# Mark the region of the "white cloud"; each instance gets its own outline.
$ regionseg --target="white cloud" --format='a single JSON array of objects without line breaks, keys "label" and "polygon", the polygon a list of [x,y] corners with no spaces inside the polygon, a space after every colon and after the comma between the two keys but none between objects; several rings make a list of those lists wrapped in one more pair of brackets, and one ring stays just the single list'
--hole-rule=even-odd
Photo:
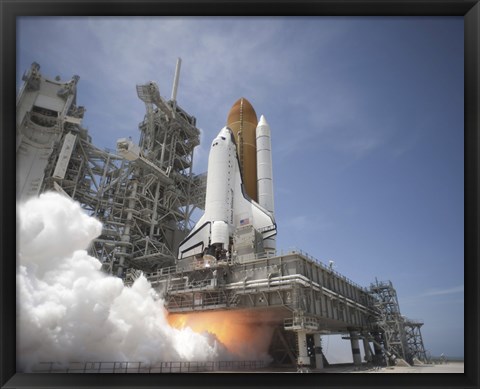
[{"label": "white cloud", "polygon": [[[341,128],[352,127],[353,118],[357,116],[355,98],[340,80],[328,79],[327,57],[324,66],[315,68],[315,56],[326,56],[323,50],[348,30],[345,26],[323,19],[223,17],[110,17],[43,18],[49,21],[39,26],[49,45],[47,58],[61,58],[59,67],[65,72],[74,71],[81,76],[81,89],[88,87],[88,101],[78,101],[87,106],[86,123],[102,122],[101,128],[90,127],[92,131],[111,132],[113,138],[136,134],[138,123],[144,115],[143,105],[136,96],[135,84],[156,80],[164,97],[169,97],[172,83],[176,57],[183,57],[178,103],[188,111],[195,112],[200,120],[198,124],[206,128],[206,138],[210,140],[223,124],[228,110],[236,99],[242,96],[249,98],[260,114],[270,107],[272,117],[279,116],[279,112],[292,112],[291,118],[301,116],[306,125],[284,122],[281,137],[286,138],[287,131],[294,131],[296,137],[288,137],[288,142],[279,141],[278,152],[289,154],[317,136],[319,132],[330,131],[333,123],[345,123]],[[348,138],[353,140],[348,151],[360,148],[364,153],[373,142],[363,139],[361,133],[348,132]],[[304,72],[313,68],[315,79],[310,81]],[[36,20],[24,21],[24,27]],[[301,22],[303,29],[294,28]],[[320,82],[321,88],[316,87],[315,81]],[[318,24],[329,27],[318,29]],[[330,139],[337,145],[339,140]]]},{"label": "white cloud", "polygon": [[424,293],[424,296],[430,296],[447,295],[459,293],[463,293],[464,291],[464,285],[459,285],[459,286],[441,289],[435,288],[437,289],[431,289]]},{"label": "white cloud", "polygon": [[[119,278],[110,276],[100,271],[101,263],[95,258],[88,255],[86,250],[92,239],[101,234],[102,226],[100,222],[84,213],[79,204],[56,193],[45,193],[36,198],[32,198],[17,207],[18,218],[19,242],[17,274],[17,353],[20,371],[28,372],[39,363],[53,361],[67,364],[72,361],[139,361],[153,363],[164,360],[229,360],[234,356],[211,334],[199,334],[187,327],[180,330],[169,325],[163,302],[143,275],[130,287],[126,287]],[[240,358],[257,358],[246,355]]]}]

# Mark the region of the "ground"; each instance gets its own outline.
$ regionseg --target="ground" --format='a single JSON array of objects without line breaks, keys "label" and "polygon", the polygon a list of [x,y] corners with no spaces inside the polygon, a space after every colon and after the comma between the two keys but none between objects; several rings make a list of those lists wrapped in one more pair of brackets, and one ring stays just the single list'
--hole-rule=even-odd
[{"label": "ground", "polygon": [[[363,366],[357,370],[353,364],[345,364],[333,365],[322,370],[310,369],[309,373],[436,373],[457,373],[464,374],[464,362],[449,362],[446,364],[431,364],[417,365],[409,367],[402,367],[398,366],[388,367],[383,367],[377,370]],[[294,368],[288,369],[275,369],[268,368],[247,372],[254,373],[263,373],[267,372],[272,373],[295,373],[298,371]]]}]

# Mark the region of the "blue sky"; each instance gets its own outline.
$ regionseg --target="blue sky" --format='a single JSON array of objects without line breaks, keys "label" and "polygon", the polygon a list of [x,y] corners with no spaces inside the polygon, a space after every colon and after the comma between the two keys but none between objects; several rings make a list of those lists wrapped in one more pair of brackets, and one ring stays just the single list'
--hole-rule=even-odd
[{"label": "blue sky", "polygon": [[402,314],[425,322],[422,331],[426,349],[436,354],[463,356],[464,237],[463,68],[463,17],[457,17],[295,17],[211,17],[88,18],[21,17],[17,25],[17,85],[21,84],[21,75],[34,61],[40,63],[42,75],[68,80],[75,74],[80,75],[77,104],[87,107],[84,122],[97,146],[115,149],[115,140],[129,135],[138,140],[138,125],[145,113],[144,104],[137,98],[135,86],[154,79],[164,97],[170,97],[176,59],[183,58],[177,103],[197,118],[202,144],[196,149],[194,171],[199,174],[207,169],[208,145],[225,123],[228,110],[239,97],[247,97],[259,115],[264,114],[272,129],[276,221],[279,229],[277,248],[297,247],[324,262],[335,261],[335,269],[364,287],[377,280],[391,280],[396,288]]}]

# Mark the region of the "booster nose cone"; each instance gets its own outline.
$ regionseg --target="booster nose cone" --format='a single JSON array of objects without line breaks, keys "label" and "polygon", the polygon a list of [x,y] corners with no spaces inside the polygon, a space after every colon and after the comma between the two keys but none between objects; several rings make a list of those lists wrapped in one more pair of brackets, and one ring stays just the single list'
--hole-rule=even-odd
[{"label": "booster nose cone", "polygon": [[258,123],[258,126],[268,125],[268,124],[264,116],[265,115],[261,115],[260,119]]}]

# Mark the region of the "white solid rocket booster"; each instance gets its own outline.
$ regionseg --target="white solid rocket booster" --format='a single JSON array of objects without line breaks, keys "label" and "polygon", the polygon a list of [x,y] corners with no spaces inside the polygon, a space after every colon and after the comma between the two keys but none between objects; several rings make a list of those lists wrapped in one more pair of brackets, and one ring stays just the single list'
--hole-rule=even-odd
[{"label": "white solid rocket booster", "polygon": [[[273,215],[274,215],[273,180],[271,146],[271,133],[269,125],[262,114],[256,129],[257,166],[257,181],[258,203]],[[275,236],[272,236],[264,241],[264,247],[266,251],[274,251],[276,247]]]}]

